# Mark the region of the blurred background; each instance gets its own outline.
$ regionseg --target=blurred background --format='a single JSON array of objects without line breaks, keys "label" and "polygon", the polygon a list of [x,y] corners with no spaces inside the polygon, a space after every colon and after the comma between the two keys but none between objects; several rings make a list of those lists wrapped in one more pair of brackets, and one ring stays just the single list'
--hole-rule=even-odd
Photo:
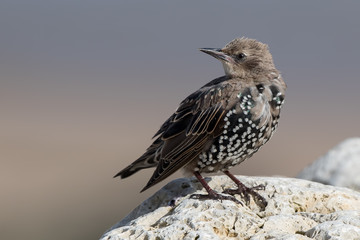
[{"label": "blurred background", "polygon": [[218,61],[198,51],[199,47],[222,47],[233,38],[244,36],[257,39],[268,44],[277,67],[281,71],[288,86],[287,96],[278,131],[266,146],[250,160],[233,169],[234,174],[271,176],[278,175],[293,177],[306,166],[341,141],[360,134],[359,92],[360,46],[360,1],[352,1],[244,1],[97,1],[1,0],[0,5],[0,107],[1,111],[0,140],[0,186],[1,192],[0,239],[97,239],[108,229],[144,200],[172,179],[182,177],[179,173],[143,193],[139,193],[150,177],[153,170],[145,170],[125,180],[113,179],[113,175],[140,156],[151,142],[151,137],[185,97],[209,81],[223,74],[222,66]]}]

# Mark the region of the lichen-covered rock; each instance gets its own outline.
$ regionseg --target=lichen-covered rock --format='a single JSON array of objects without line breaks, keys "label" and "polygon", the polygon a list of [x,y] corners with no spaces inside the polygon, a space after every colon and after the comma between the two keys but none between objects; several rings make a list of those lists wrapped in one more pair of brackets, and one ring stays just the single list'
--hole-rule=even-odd
[{"label": "lichen-covered rock", "polygon": [[[238,176],[239,180],[248,186],[255,186],[261,184],[266,185],[266,190],[258,192],[267,199],[268,205],[264,211],[260,211],[259,207],[252,200],[248,206],[226,200],[222,201],[189,199],[189,196],[194,193],[204,193],[202,186],[194,179],[178,179],[171,182],[144,202],[102,236],[102,240],[133,239],[146,239],[150,240],[171,239],[196,239],[200,240],[217,239],[249,239],[253,240],[274,239],[360,239],[360,193],[349,189],[324,185],[304,180],[287,178],[251,177]],[[210,187],[219,192],[230,187],[235,187],[232,181],[227,176],[216,176],[207,179]]]},{"label": "lichen-covered rock", "polygon": [[297,176],[298,178],[305,179],[318,182],[335,186],[347,187],[356,190],[360,191],[360,176],[359,172],[360,166],[360,138],[351,138],[344,141],[332,149],[330,151],[307,167],[301,172]]}]

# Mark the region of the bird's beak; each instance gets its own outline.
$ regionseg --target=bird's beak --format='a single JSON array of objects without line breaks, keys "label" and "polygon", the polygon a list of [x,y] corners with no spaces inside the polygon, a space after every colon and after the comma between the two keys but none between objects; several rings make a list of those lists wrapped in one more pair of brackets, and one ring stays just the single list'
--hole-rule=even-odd
[{"label": "bird's beak", "polygon": [[200,48],[199,50],[210,55],[223,62],[234,62],[233,58],[226,54],[220,49],[214,48]]}]

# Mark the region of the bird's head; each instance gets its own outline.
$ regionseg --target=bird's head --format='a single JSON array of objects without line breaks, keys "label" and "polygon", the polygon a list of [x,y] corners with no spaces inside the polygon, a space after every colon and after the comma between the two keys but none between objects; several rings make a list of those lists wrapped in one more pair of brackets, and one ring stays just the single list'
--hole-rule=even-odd
[{"label": "bird's head", "polygon": [[254,72],[258,73],[259,72],[275,69],[272,57],[270,53],[266,44],[260,42],[253,39],[243,38],[238,38],[233,40],[229,43],[222,49],[210,48],[203,48],[199,49],[199,50],[212,56],[221,61],[223,65],[226,75],[234,77],[243,77]]}]

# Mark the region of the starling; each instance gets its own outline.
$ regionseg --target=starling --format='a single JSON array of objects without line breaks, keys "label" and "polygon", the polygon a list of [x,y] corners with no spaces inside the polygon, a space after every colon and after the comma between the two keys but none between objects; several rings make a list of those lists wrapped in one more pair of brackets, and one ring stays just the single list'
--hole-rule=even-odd
[{"label": "starling", "polygon": [[[248,204],[250,194],[261,208],[265,208],[267,204],[266,200],[254,190],[264,189],[263,184],[249,189],[244,185],[233,175],[229,172],[230,168],[239,164],[253,155],[264,144],[270,139],[278,125],[280,110],[284,102],[284,95],[286,86],[279,72],[275,67],[267,45],[253,39],[243,38],[236,38],[221,49],[211,48],[203,48],[199,50],[212,56],[221,61],[225,71],[225,76],[217,78],[208,83],[182,101],[176,111],[167,119],[154,136],[155,140],[142,156],[117,174],[115,177],[125,178],[144,168],[157,167],[147,184],[141,192],[160,182],[181,168],[195,176],[207,191],[207,195],[193,194],[192,198],[203,199],[227,199],[240,203],[233,195],[240,194]],[[212,173],[222,171],[234,181],[238,188],[225,190],[222,195],[211,189],[201,175],[201,173]]]}]

